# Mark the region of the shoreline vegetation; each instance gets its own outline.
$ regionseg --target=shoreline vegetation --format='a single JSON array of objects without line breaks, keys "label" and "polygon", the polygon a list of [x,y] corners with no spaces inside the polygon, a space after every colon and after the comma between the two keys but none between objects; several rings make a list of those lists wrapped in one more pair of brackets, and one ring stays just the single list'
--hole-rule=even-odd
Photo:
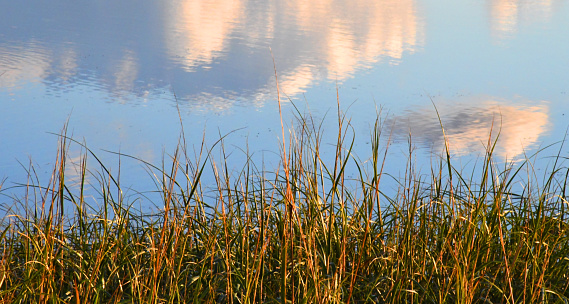
[{"label": "shoreline vegetation", "polygon": [[[391,197],[383,194],[381,182],[387,149],[380,118],[372,129],[370,158],[364,162],[351,155],[354,140],[349,121],[339,110],[335,157],[328,161],[321,159],[322,128],[309,117],[299,115],[294,127],[290,128],[286,144],[284,126],[280,166],[270,173],[261,169],[248,158],[240,171],[232,172],[226,162],[215,161],[203,142],[197,153],[188,151],[182,128],[178,149],[158,167],[140,160],[154,174],[162,208],[152,214],[142,214],[121,190],[120,173],[113,173],[85,145],[67,137],[65,128],[61,133],[58,155],[50,182],[41,183],[31,169],[20,196],[1,195],[3,208],[12,212],[0,221],[0,303],[569,303],[569,221],[567,191],[569,169],[561,164],[566,157],[558,153],[546,175],[538,176],[530,160],[505,165],[494,162],[493,153],[495,142],[490,135],[483,161],[468,175],[453,166],[448,146],[438,162],[432,165],[427,175],[416,174],[411,155],[397,193]],[[79,180],[71,181],[67,174],[69,144],[82,146]],[[215,177],[215,191],[206,191],[200,180],[206,170]],[[347,164],[355,167],[358,177],[349,179],[346,175]],[[225,160],[225,149],[221,138],[214,146]],[[96,204],[86,194],[90,189],[97,191]]]}]

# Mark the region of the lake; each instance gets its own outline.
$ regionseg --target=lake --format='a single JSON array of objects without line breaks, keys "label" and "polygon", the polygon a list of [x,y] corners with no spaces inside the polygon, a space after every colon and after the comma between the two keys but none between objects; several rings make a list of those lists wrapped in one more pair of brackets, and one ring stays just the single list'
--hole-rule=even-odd
[{"label": "lake", "polygon": [[[442,153],[444,142],[436,107],[457,162],[471,163],[483,150],[492,125],[500,134],[495,154],[503,161],[516,160],[563,139],[569,122],[569,2],[562,0],[311,0],[175,0],[153,1],[115,0],[75,1],[3,1],[0,13],[0,177],[4,189],[25,181],[30,161],[41,178],[49,176],[57,153],[57,135],[68,120],[68,135],[88,145],[114,172],[118,172],[118,155],[106,151],[120,152],[160,165],[164,154],[173,154],[183,126],[189,146],[198,149],[203,137],[211,145],[226,133],[225,146],[239,170],[247,144],[250,152],[269,164],[279,148],[281,132],[275,75],[276,68],[285,124],[290,127],[296,107],[323,123],[324,144],[334,144],[338,99],[342,110],[350,118],[356,137],[354,153],[363,159],[369,157],[369,132],[379,112],[391,135],[386,171],[396,175],[403,172],[409,149],[409,135],[414,156],[423,165]],[[123,160],[121,175],[126,185],[137,189],[154,186],[140,162]],[[70,161],[78,161],[81,148],[74,144],[70,145]],[[560,145],[544,152],[544,156],[556,155]],[[88,164],[97,170],[96,162]]]}]

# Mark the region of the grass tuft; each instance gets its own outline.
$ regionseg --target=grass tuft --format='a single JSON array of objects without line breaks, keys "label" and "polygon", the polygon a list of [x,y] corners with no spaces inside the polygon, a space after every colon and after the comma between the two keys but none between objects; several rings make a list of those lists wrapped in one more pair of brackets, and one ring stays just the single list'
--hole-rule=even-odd
[{"label": "grass tuft", "polygon": [[[10,196],[8,214],[0,223],[0,303],[404,303],[567,303],[569,299],[569,234],[567,188],[569,170],[561,166],[562,156],[558,154],[552,167],[544,177],[539,179],[530,161],[505,165],[494,162],[493,151],[495,143],[489,139],[484,159],[468,177],[452,165],[449,149],[427,176],[417,174],[410,154],[405,175],[396,194],[388,197],[382,190],[381,183],[387,148],[380,145],[385,138],[380,118],[372,129],[370,159],[362,162],[352,154],[355,137],[348,118],[339,111],[334,158],[324,158],[322,152],[322,126],[301,114],[281,147],[281,166],[269,173],[257,167],[249,156],[239,171],[230,171],[222,138],[214,146],[220,150],[222,161],[215,161],[204,142],[199,153],[189,154],[183,134],[174,153],[157,166],[145,162],[153,176],[161,199],[155,203],[161,211],[146,215],[121,191],[120,173],[114,174],[85,146],[62,133],[58,156],[50,179],[43,185],[30,166],[28,180],[21,188],[23,196]],[[69,145],[79,145],[84,150],[78,166],[79,178],[71,180],[67,175]],[[200,179],[208,170],[215,178],[214,191],[206,191]],[[96,203],[86,203],[85,194],[89,186],[97,192]],[[346,173],[348,164],[356,168],[357,176],[349,179]],[[89,171],[93,164],[101,170]]]}]

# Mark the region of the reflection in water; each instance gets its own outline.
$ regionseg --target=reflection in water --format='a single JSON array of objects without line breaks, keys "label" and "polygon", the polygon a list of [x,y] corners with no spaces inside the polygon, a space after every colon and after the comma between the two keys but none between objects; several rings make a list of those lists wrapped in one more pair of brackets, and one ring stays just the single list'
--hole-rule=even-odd
[{"label": "reflection in water", "polygon": [[552,15],[552,0],[534,0],[530,1],[514,0],[491,0],[489,7],[490,11],[490,24],[493,36],[502,38],[510,36],[516,33],[520,24],[527,23],[532,23],[538,21],[548,21]]},{"label": "reflection in water", "polygon": [[222,1],[186,0],[176,0],[168,3],[169,7],[166,19],[166,42],[169,55],[188,72],[194,71],[197,65],[209,64],[227,48],[235,26],[244,13],[241,1],[237,0]]},{"label": "reflection in water", "polygon": [[140,66],[134,50],[126,50],[121,53],[122,58],[110,58],[103,68],[96,65],[97,74],[93,75],[94,71],[84,69],[82,58],[78,54],[79,50],[71,45],[54,50],[43,47],[38,47],[33,41],[18,46],[0,47],[0,90],[15,92],[22,89],[22,86],[37,83],[43,83],[47,85],[48,92],[54,91],[59,94],[58,90],[84,83],[96,88],[101,88],[110,93],[114,97],[120,97],[137,91],[136,84],[140,79],[139,70]]},{"label": "reflection in water", "polygon": [[[175,0],[153,1],[120,0],[108,1],[30,1],[4,1],[0,14],[0,94],[3,112],[0,121],[0,132],[11,139],[10,145],[16,148],[23,143],[33,143],[34,149],[43,150],[35,130],[60,128],[57,115],[65,115],[72,106],[85,112],[81,124],[89,126],[87,135],[108,143],[125,142],[147,143],[132,149],[148,160],[157,158],[155,146],[163,141],[170,118],[164,119],[174,103],[174,92],[193,127],[211,119],[227,128],[248,125],[258,129],[271,123],[268,109],[256,111],[276,95],[272,54],[276,63],[281,94],[294,98],[309,90],[325,97],[335,81],[364,88],[398,110],[409,107],[410,94],[419,90],[445,93],[446,89],[504,96],[517,94],[550,100],[556,112],[566,111],[565,97],[556,92],[566,91],[563,75],[567,60],[566,20],[567,10],[554,7],[560,0],[487,0],[488,7],[475,0],[476,13],[464,10],[474,3],[456,3],[456,28],[429,26],[430,43],[419,56],[407,56],[425,47],[425,21],[437,18],[432,1],[421,2],[425,9],[418,11],[416,0]],[[520,100],[510,101],[479,97],[452,104],[438,104],[453,148],[463,153],[479,149],[485,143],[493,119],[501,126],[500,145],[496,153],[503,157],[515,157],[522,153],[521,142],[527,147],[535,144],[549,129],[549,121],[562,121],[558,116],[550,115],[547,104]],[[495,48],[484,43],[487,37],[464,35],[463,39],[456,39],[456,34],[470,33],[473,22],[460,23],[462,17],[477,17],[486,8],[492,34],[499,37],[512,34],[533,21],[551,21],[552,34],[560,37],[530,50]],[[397,119],[399,135],[406,136],[410,127],[414,137],[429,146],[444,144],[434,111],[428,107],[408,112]],[[146,106],[131,109],[104,106],[104,101],[140,104],[147,100]],[[531,41],[539,31],[531,31],[529,36],[520,35],[520,42]],[[541,60],[523,60],[513,66],[512,61],[529,56]],[[531,88],[527,84],[538,77],[541,84]],[[349,80],[360,72],[363,76],[352,84]],[[365,99],[370,92],[352,91]],[[13,156],[6,157],[0,150],[0,159],[12,161]],[[314,101],[317,106],[326,107],[325,101]],[[219,120],[214,114],[229,114]],[[22,148],[13,154],[26,155]],[[366,115],[354,119],[367,120]],[[36,129],[30,128],[30,120]]]},{"label": "reflection in water", "polygon": [[401,59],[404,52],[414,53],[415,49],[423,44],[423,26],[418,20],[413,0],[386,0],[373,2],[369,1],[343,1],[325,0],[311,1],[295,0],[294,6],[299,25],[304,30],[322,35],[323,45],[319,47],[326,59],[328,77],[332,79],[344,79],[352,75],[357,68],[367,68],[382,58],[386,58],[392,63],[396,63]]},{"label": "reflection in water", "polygon": [[51,55],[48,51],[43,48],[39,47],[33,42],[23,46],[0,46],[0,74],[3,74],[0,78],[0,89],[16,90],[21,84],[30,83],[41,82],[44,78],[48,77],[52,70]]},{"label": "reflection in water", "polygon": [[[9,22],[9,44],[0,43],[0,73],[7,71],[0,79],[0,87],[12,87],[17,82],[27,83],[40,81],[52,89],[58,90],[62,84],[72,86],[80,83],[109,92],[111,96],[147,96],[148,91],[165,92],[172,88],[180,99],[190,101],[192,106],[203,107],[203,101],[207,98],[206,107],[220,111],[230,108],[237,101],[260,106],[267,100],[275,97],[272,51],[277,67],[283,93],[292,98],[323,80],[342,81],[354,76],[357,71],[370,68],[380,60],[397,65],[405,53],[412,53],[424,43],[423,26],[416,15],[414,0],[333,0],[268,0],[171,0],[152,7],[137,6],[127,15],[120,13],[121,2],[114,3],[117,7],[112,14],[96,5],[67,14],[54,13],[62,8],[48,6],[42,8],[52,10],[52,20],[40,19],[36,22],[23,22],[32,19],[21,17]],[[44,41],[37,43],[30,37],[44,37]],[[131,25],[128,18],[141,21]],[[83,25],[82,20],[92,22]],[[99,20],[95,26],[91,20]]]},{"label": "reflection in water", "polygon": [[293,96],[298,94],[304,92],[304,88],[307,88],[311,83],[311,81],[317,77],[314,73],[314,67],[309,65],[300,65],[293,71],[285,75],[279,79],[279,88],[289,96]]},{"label": "reflection in water", "polygon": [[[524,150],[539,143],[538,139],[550,129],[550,122],[548,114],[549,109],[545,102],[532,102],[521,100],[509,101],[488,97],[476,97],[456,103],[446,102],[436,103],[453,155],[460,155],[481,151],[487,144],[491,131],[493,141],[498,135],[498,144],[494,154],[504,159],[512,159],[523,155]],[[395,118],[397,123],[396,132],[401,135],[410,134],[415,142],[419,141],[425,146],[433,145],[434,153],[444,148],[444,140],[438,119],[434,108],[413,110],[400,117]]]},{"label": "reflection in water", "polygon": [[126,92],[134,90],[134,84],[137,79],[138,73],[138,63],[135,57],[134,52],[130,51],[125,51],[125,53],[120,61],[116,66],[116,70],[114,72],[114,92]]},{"label": "reflection in water", "polygon": [[[231,75],[218,78],[252,75],[263,80],[252,90],[255,94],[243,97],[259,101],[260,96],[267,98],[274,89],[269,48],[273,51],[283,81],[282,92],[291,97],[302,92],[319,80],[325,78],[341,81],[350,77],[358,70],[370,67],[383,58],[396,65],[405,52],[413,53],[423,42],[423,27],[417,19],[413,0],[392,0],[372,1],[368,0],[346,1],[319,0],[315,1],[294,0],[284,1],[275,0],[267,1],[226,0],[213,3],[209,0],[180,0],[170,3],[171,7],[167,12],[166,43],[168,54],[188,71],[195,71],[198,66],[205,70],[216,69],[216,62],[223,62],[225,69],[216,72]],[[227,59],[235,37],[245,40],[251,49],[246,52],[255,54],[231,54],[242,57]],[[193,99],[204,92],[194,92],[185,97]],[[245,60],[251,61],[247,66],[237,61]],[[242,51],[235,48],[231,53]],[[255,64],[262,59],[263,65]],[[225,108],[221,104],[216,108]],[[266,23],[258,24],[263,19]]]},{"label": "reflection in water", "polygon": [[79,65],[78,64],[78,55],[75,49],[71,47],[67,47],[62,50],[62,53],[56,56],[53,56],[55,61],[53,63],[51,68],[55,70],[51,73],[63,84],[68,84],[73,81],[73,77],[77,74]]}]

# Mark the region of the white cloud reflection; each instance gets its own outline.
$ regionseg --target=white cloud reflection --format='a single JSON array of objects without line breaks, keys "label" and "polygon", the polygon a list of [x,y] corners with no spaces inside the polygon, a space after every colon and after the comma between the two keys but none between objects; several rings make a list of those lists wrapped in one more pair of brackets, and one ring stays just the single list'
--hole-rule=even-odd
[{"label": "white cloud reflection", "polygon": [[115,69],[113,73],[114,77],[113,92],[129,92],[134,90],[134,84],[138,77],[138,73],[139,65],[137,60],[136,55],[133,51],[128,50],[124,52],[123,56],[115,67]]},{"label": "white cloud reflection", "polygon": [[395,0],[369,1],[361,0],[340,2],[331,0],[308,1],[296,0],[293,5],[297,9],[294,13],[298,18],[298,22],[303,30],[315,33],[324,37],[321,41],[323,45],[317,48],[323,52],[326,62],[329,78],[334,79],[344,79],[351,76],[359,68],[369,68],[373,64],[384,59],[396,65],[402,57],[404,52],[412,53],[424,43],[424,25],[419,20],[416,13],[414,0]]},{"label": "white cloud reflection", "polygon": [[553,0],[534,0],[530,1],[516,0],[490,0],[489,6],[490,14],[490,25],[492,33],[494,36],[500,39],[512,36],[516,33],[521,25],[534,23],[535,22],[541,22],[550,21],[552,14],[553,4]]},{"label": "white cloud reflection", "polygon": [[[504,160],[517,158],[523,156],[524,150],[539,143],[539,138],[548,132],[551,126],[548,103],[544,101],[534,102],[520,98],[509,100],[487,96],[476,96],[453,101],[447,100],[437,100],[436,103],[453,156],[482,151],[487,144],[491,133],[493,141],[498,138],[495,154]],[[444,139],[436,113],[432,106],[408,111],[404,114],[396,118],[396,132],[403,136],[410,133],[415,142],[419,141],[425,146],[430,146],[437,153],[444,148]]]},{"label": "white cloud reflection", "polygon": [[0,89],[14,90],[18,89],[21,85],[40,82],[50,74],[52,64],[51,53],[49,50],[39,46],[35,42],[31,42],[25,45],[0,46],[0,75]]},{"label": "white cloud reflection", "polygon": [[244,13],[242,1],[236,0],[221,1],[185,0],[170,1],[165,25],[166,31],[166,44],[169,55],[177,61],[188,71],[193,71],[196,66],[210,63],[224,52],[228,46],[229,40],[237,23],[242,18]]},{"label": "white cloud reflection", "polygon": [[[353,76],[357,70],[365,69],[382,60],[397,64],[406,52],[412,53],[424,43],[423,25],[417,16],[413,0],[383,0],[379,1],[361,0],[344,1],[322,0],[309,1],[299,0],[272,0],[263,2],[230,0],[222,1],[200,0],[179,0],[171,3],[171,8],[167,10],[166,45],[169,56],[181,64],[188,71],[194,71],[199,66],[206,69],[217,59],[222,61],[231,51],[231,40],[238,38],[250,47],[261,48],[269,56],[269,46],[275,53],[279,75],[283,74],[281,86],[284,93],[291,97],[302,92],[319,81],[325,79],[342,81]],[[273,88],[274,84],[270,77],[265,77],[268,81],[257,88],[256,97],[265,96],[268,87]],[[271,66],[264,66],[264,70],[256,70],[254,74],[271,76]],[[223,72],[240,77],[239,68],[231,66]]]},{"label": "white cloud reflection", "polygon": [[[93,9],[89,14],[100,18],[103,26],[101,30],[79,26],[73,18],[63,14],[49,25],[55,28],[47,28],[41,23],[30,23],[30,37],[46,35],[41,43],[25,37],[10,44],[0,43],[0,87],[5,88],[37,82],[59,89],[80,83],[110,92],[111,98],[125,96],[145,96],[147,91],[171,86],[179,93],[178,97],[198,103],[205,98],[214,97],[209,103],[215,109],[229,108],[237,99],[261,106],[266,99],[275,99],[275,91],[270,49],[274,52],[283,94],[293,98],[321,81],[343,81],[381,61],[397,65],[406,53],[414,53],[424,42],[423,24],[417,16],[414,0],[316,0],[312,1],[296,0],[170,0],[156,6],[162,14],[159,24],[127,26],[100,11]],[[68,34],[70,29],[76,30],[76,35],[51,35],[53,30]],[[149,42],[138,38],[126,42],[123,37],[148,37]],[[132,14],[140,20],[149,19],[137,11]],[[130,32],[134,27],[149,34],[141,36],[139,32]],[[158,36],[152,36],[154,27]]]}]

